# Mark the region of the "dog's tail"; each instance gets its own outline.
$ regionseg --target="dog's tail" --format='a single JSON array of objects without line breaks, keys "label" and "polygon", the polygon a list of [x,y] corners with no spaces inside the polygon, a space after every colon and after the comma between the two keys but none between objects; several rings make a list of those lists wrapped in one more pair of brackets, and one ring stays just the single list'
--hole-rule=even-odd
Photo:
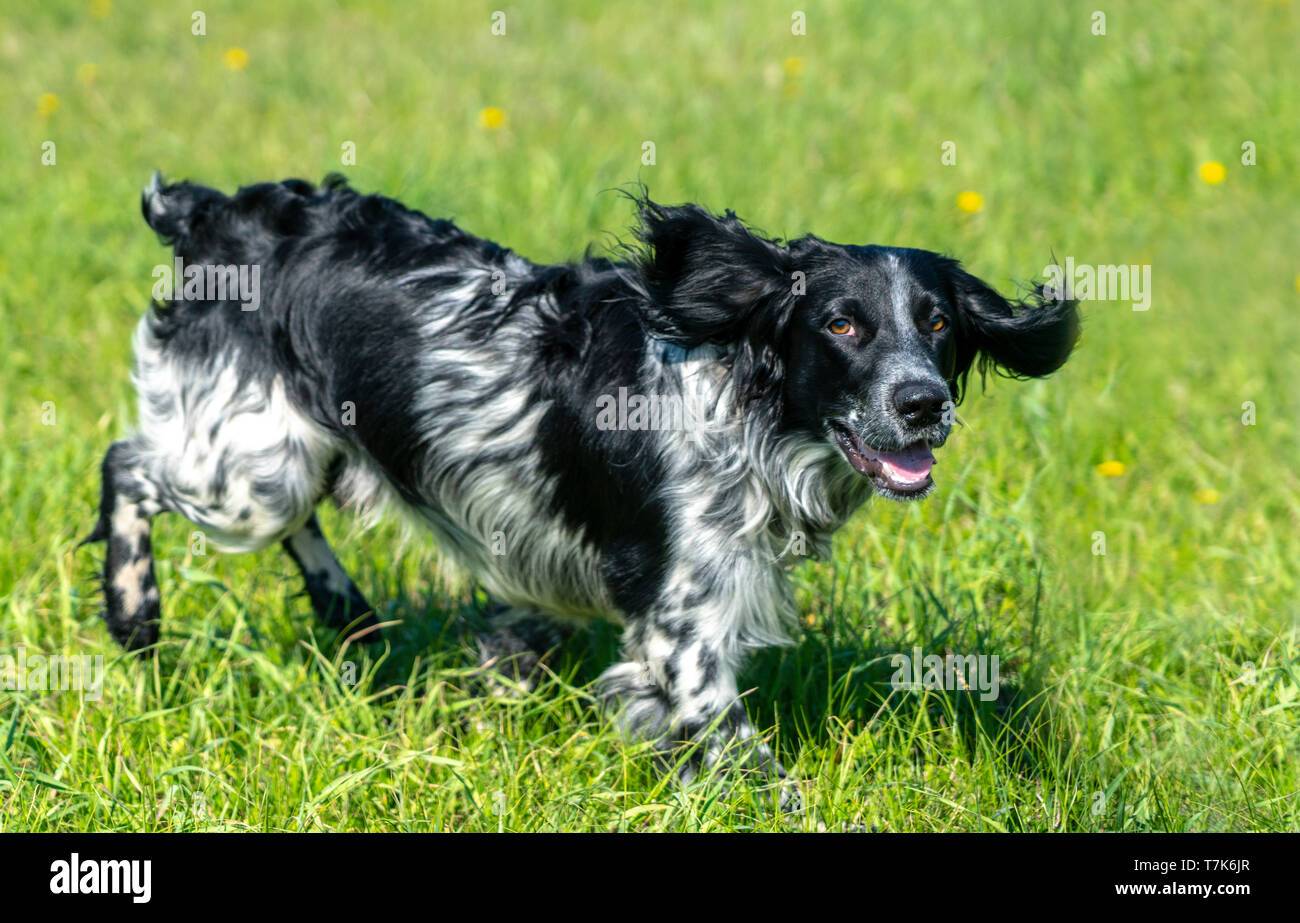
[{"label": "dog's tail", "polygon": [[165,185],[160,171],[155,171],[142,192],[141,207],[144,220],[170,245],[190,235],[193,230],[213,204],[227,201],[227,196],[213,189],[188,182]]}]

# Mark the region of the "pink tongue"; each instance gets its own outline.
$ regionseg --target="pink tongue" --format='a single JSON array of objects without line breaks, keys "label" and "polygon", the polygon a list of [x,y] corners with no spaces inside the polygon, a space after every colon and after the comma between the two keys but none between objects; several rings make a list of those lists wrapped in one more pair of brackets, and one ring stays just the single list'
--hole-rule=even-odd
[{"label": "pink tongue", "polygon": [[935,460],[928,446],[923,442],[919,442],[902,450],[895,452],[878,452],[878,457],[892,475],[902,481],[913,482],[922,480],[929,475]]}]

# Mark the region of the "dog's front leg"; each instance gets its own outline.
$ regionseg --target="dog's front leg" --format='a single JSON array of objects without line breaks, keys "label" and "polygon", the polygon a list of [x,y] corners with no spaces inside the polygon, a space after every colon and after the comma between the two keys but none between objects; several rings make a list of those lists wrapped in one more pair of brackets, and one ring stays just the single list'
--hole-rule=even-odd
[{"label": "dog's front leg", "polygon": [[739,646],[720,633],[707,631],[717,620],[695,618],[696,613],[648,614],[629,625],[624,642],[625,661],[607,669],[598,682],[602,698],[616,710],[618,724],[627,734],[652,740],[668,754],[689,746],[690,752],[678,771],[686,782],[700,771],[720,764],[731,769],[754,769],[779,783],[781,811],[802,811],[800,792],[763,739],[757,734],[738,695],[736,676],[740,665]]}]

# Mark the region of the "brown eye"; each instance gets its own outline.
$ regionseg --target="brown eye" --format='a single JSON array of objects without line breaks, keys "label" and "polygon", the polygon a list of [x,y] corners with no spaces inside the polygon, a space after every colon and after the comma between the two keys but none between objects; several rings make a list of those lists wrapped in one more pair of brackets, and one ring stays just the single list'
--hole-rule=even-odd
[{"label": "brown eye", "polygon": [[940,332],[947,328],[947,320],[943,316],[937,315],[929,319],[930,329],[934,332]]},{"label": "brown eye", "polygon": [[849,320],[842,318],[836,318],[829,323],[828,328],[831,333],[841,337],[853,333],[853,327]]}]

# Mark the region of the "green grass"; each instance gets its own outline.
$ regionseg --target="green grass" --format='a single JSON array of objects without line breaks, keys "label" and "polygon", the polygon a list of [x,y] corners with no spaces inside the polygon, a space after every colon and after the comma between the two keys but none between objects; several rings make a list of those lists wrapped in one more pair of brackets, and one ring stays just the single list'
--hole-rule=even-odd
[{"label": "green grass", "polygon": [[[808,35],[790,35],[791,4],[549,3],[507,7],[507,36],[490,35],[491,3],[205,4],[207,36],[191,36],[188,9],[118,3],[101,19],[84,3],[47,2],[1,12],[0,355],[0,652],[103,654],[108,672],[102,702],[72,692],[0,691],[0,825],[6,830],[769,830],[872,825],[889,830],[1300,830],[1300,641],[1296,562],[1300,560],[1300,361],[1300,92],[1294,79],[1300,3],[1110,2],[1105,37],[1091,34],[1092,2],[951,5],[927,1],[807,4]],[[431,540],[324,516],[346,567],[392,620],[391,648],[373,661],[320,637],[290,564],[277,550],[241,557],[190,554],[188,523],[162,516],[154,533],[166,626],[159,658],[147,664],[119,654],[97,618],[96,551],[72,551],[92,523],[102,451],[133,424],[128,341],[164,252],[138,216],[137,192],[154,167],[230,189],[246,182],[343,169],[360,189],[381,191],[543,260],[567,259],[625,229],[632,216],[611,187],[640,178],[658,199],[730,207],[769,233],[920,246],[950,252],[1004,290],[1040,273],[1052,257],[1153,266],[1153,307],[1089,303],[1079,352],[1051,381],[992,381],[961,408],[967,423],[941,453],[938,494],[921,506],[870,505],[836,538],[834,558],[795,573],[804,634],[796,648],[759,654],[742,679],[751,711],[807,790],[807,816],[779,816],[759,787],[674,783],[643,747],[625,744],[591,704],[590,682],[617,650],[612,629],[574,639],[541,689],[516,701],[474,695],[473,656],[457,617],[474,591],[443,567]],[[999,655],[1003,695],[987,704],[958,693],[890,691],[888,655],[914,647]],[[492,105],[506,113],[502,130],[485,130],[478,114]],[[1201,182],[1199,163],[1225,163],[1224,183]],[[955,208],[963,189],[984,196],[978,214]],[[1126,465],[1122,477],[1101,478],[1094,466],[1110,459]],[[222,65],[231,46],[249,54],[243,71]],[[341,144],[357,143],[356,166],[341,167]],[[957,164],[940,164],[942,142],[956,142]],[[43,141],[56,141],[56,165],[41,165]],[[1255,142],[1258,165],[1240,164],[1245,140]],[[642,142],[656,143],[656,164],[641,164]],[[1244,401],[1255,402],[1256,426],[1242,425]]]}]

